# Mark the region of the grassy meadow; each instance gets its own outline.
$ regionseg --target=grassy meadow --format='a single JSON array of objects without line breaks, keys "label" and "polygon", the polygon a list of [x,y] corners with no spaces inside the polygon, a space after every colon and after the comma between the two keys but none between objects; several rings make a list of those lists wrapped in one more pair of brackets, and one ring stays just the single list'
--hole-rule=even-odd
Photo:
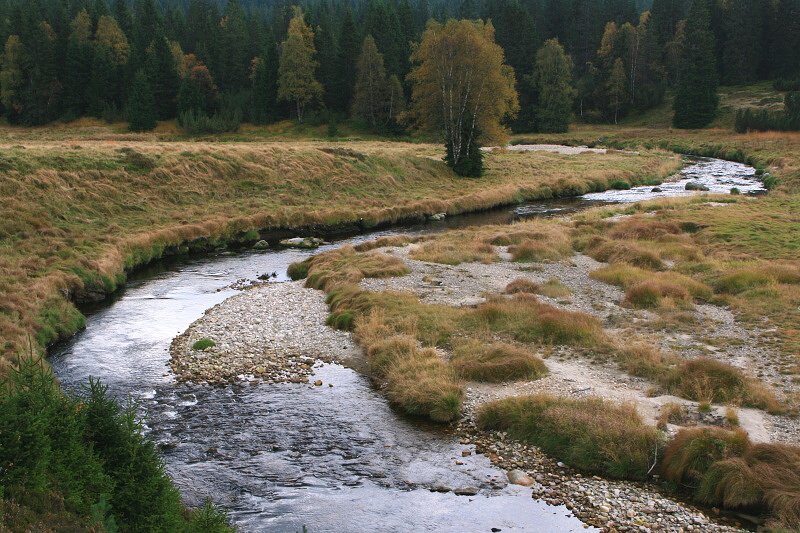
[{"label": "grassy meadow", "polygon": [[[427,304],[408,294],[366,292],[356,284],[361,278],[404,275],[405,266],[395,258],[370,252],[373,247],[416,241],[413,259],[450,264],[497,261],[496,246],[507,246],[515,262],[563,261],[577,250],[609,264],[591,276],[626,290],[624,305],[653,314],[646,328],[681,332],[701,327],[686,317],[693,306],[708,301],[731,309],[740,323],[758,325],[773,355],[769,364],[795,384],[800,377],[800,133],[731,133],[736,106],[777,107],[775,92],[766,86],[722,88],[722,110],[712,128],[700,131],[670,130],[668,104],[644,115],[628,117],[622,125],[575,125],[568,134],[516,136],[514,142],[607,146],[610,153],[571,155],[493,150],[485,154],[486,175],[481,179],[459,178],[443,164],[443,146],[410,140],[391,142],[367,135],[349,123],[340,124],[338,139],[326,139],[327,127],[281,123],[265,127],[244,126],[236,133],[199,139],[184,137],[174,123],[163,123],[151,134],[127,134],[124,126],[85,120],[42,128],[0,128],[0,379],[12,377],[0,399],[6,429],[0,436],[13,445],[24,417],[33,416],[37,448],[19,449],[20,464],[31,463],[30,474],[18,464],[15,485],[0,486],[0,525],[45,523],[54,528],[98,523],[110,528],[110,512],[88,494],[112,494],[112,473],[91,462],[92,476],[78,476],[82,442],[100,446],[109,436],[92,434],[94,408],[111,429],[134,441],[139,433],[132,419],[95,393],[94,400],[60,397],[36,356],[57,339],[71,335],[85,323],[74,303],[101,298],[117,288],[132,269],[163,256],[254,243],[262,233],[278,229],[303,233],[370,227],[445,212],[452,215],[516,202],[603,190],[622,180],[631,185],[657,182],[680,168],[680,153],[715,156],[754,164],[772,191],[768,196],[669,199],[593,210],[566,221],[468,229],[425,238],[392,237],[294,264],[289,274],[327,292],[331,326],[351,330],[369,357],[369,367],[390,401],[410,413],[445,422],[459,419],[465,381],[531,380],[547,375],[547,363],[538,356],[557,345],[618,364],[625,373],[650,379],[659,390],[706,404],[717,401],[796,415],[800,397],[789,393],[777,398],[767,384],[710,359],[687,361],[649,345],[613,343],[596,317],[547,305],[539,296],[569,300],[569,290],[554,279],[541,284],[512,281],[502,294],[488,295],[486,302],[468,310]],[[542,396],[499,402],[478,416],[483,427],[503,429],[579,466],[613,477],[645,478],[653,446],[664,447],[663,436],[641,422],[631,407]],[[682,431],[666,448],[663,475],[674,484],[692,486],[697,499],[708,504],[768,509],[792,528],[800,525],[798,486],[796,448],[751,444],[739,431]],[[164,512],[183,524],[176,494],[157,467],[147,484],[165,492],[152,516]],[[48,428],[53,419],[69,426],[73,440],[61,440]],[[209,508],[207,517],[194,517],[199,531],[220,518]],[[43,464],[63,475],[56,484],[41,471]],[[15,385],[22,375],[39,379],[37,387]],[[42,519],[55,501],[56,515]],[[606,453],[622,440],[618,455]],[[32,415],[26,406],[45,405]]]},{"label": "grassy meadow", "polygon": [[679,164],[677,157],[659,150],[640,155],[622,154],[565,156],[501,153],[487,155],[489,170],[481,180],[456,177],[441,161],[442,151],[438,145],[376,141],[325,142],[288,140],[268,142],[222,142],[171,140],[165,137],[121,134],[91,124],[69,129],[0,131],[0,195],[4,200],[0,209],[0,326],[3,369],[32,346],[35,351],[83,326],[83,318],[71,302],[101,297],[121,284],[128,270],[167,254],[239,243],[247,244],[259,239],[258,231],[280,228],[309,232],[340,228],[361,228],[444,212],[454,214],[532,199],[605,189],[612,181],[650,182],[671,174]]}]

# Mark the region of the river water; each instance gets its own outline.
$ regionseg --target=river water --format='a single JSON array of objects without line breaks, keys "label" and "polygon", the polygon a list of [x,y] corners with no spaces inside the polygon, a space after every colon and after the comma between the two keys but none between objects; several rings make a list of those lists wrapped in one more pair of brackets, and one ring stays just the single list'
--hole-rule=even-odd
[{"label": "river water", "polygon": [[[207,310],[236,292],[228,288],[235,280],[253,280],[262,274],[276,272],[275,282],[286,281],[286,266],[311,254],[389,234],[436,231],[479,224],[505,223],[533,216],[559,216],[607,202],[626,202],[682,194],[686,180],[702,182],[714,192],[727,192],[734,186],[744,193],[762,190],[751,167],[718,160],[698,160],[684,168],[678,181],[660,186],[662,193],[647,187],[587,195],[579,199],[544,201],[347,238],[312,251],[268,250],[165,260],[138,272],[117,295],[97,308],[88,310],[87,328],[51,351],[50,363],[65,389],[78,386],[92,376],[107,384],[112,395],[138,400],[146,417],[147,432],[160,445],[168,469],[189,505],[199,505],[208,497],[229,510],[240,531],[295,532],[307,525],[309,533],[369,531],[395,532],[584,531],[584,525],[562,506],[548,506],[530,497],[530,490],[506,484],[504,474],[481,455],[461,456],[470,447],[462,444],[447,430],[404,417],[393,411],[364,376],[338,365],[320,365],[315,378],[336,386],[320,388],[299,384],[234,385],[220,388],[176,383],[168,368],[170,341]],[[460,496],[444,489],[478,489],[474,496]]]}]

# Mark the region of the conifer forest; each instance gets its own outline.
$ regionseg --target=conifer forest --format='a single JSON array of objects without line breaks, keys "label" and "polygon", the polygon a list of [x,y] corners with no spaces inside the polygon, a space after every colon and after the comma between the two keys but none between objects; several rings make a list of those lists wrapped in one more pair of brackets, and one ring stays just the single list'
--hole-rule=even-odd
[{"label": "conifer forest", "polygon": [[[32,126],[92,116],[112,122],[129,121],[132,131],[153,129],[157,121],[174,119],[190,133],[212,133],[235,129],[240,122],[266,124],[287,118],[323,123],[355,117],[384,134],[403,130],[397,119],[412,94],[412,53],[430,20],[481,19],[493,28],[493,38],[513,72],[520,110],[505,117],[513,131],[563,131],[570,112],[587,122],[614,123],[631,111],[648,109],[661,103],[668,88],[675,89],[676,127],[703,127],[713,118],[717,85],[739,85],[769,79],[793,89],[800,72],[800,1],[692,0],[371,0],[365,1],[314,0],[301,2],[248,0],[5,0],[0,3],[0,111],[9,123]],[[558,45],[570,63],[560,70],[545,60],[547,46]],[[551,87],[559,85],[560,98],[553,98]]]}]

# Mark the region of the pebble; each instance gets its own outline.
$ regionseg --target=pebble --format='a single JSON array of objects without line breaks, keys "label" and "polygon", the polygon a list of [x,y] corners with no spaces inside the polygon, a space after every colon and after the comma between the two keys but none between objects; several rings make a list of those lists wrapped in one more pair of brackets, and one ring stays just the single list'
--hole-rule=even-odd
[{"label": "pebble", "polygon": [[[178,381],[224,385],[231,382],[308,383],[315,364],[321,362],[338,362],[360,351],[348,333],[336,330],[325,325],[328,312],[324,292],[303,288],[303,282],[257,284],[206,311],[205,316],[193,323],[185,332],[174,339],[170,348],[171,359],[170,366]],[[194,350],[190,347],[200,338],[210,338],[217,345],[202,351]],[[322,380],[315,380],[314,386],[322,386]],[[279,313],[269,311],[280,308]]]}]

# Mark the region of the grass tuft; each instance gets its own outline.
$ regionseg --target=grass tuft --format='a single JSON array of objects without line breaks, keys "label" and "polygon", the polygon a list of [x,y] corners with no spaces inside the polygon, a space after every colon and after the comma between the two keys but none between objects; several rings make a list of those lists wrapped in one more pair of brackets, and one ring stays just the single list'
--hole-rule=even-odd
[{"label": "grass tuft", "polygon": [[525,278],[518,278],[508,283],[505,289],[505,293],[508,294],[524,293],[533,294],[537,293],[539,289],[539,285]]},{"label": "grass tuft", "polygon": [[633,308],[653,308],[665,306],[673,307],[666,302],[681,304],[685,305],[689,303],[690,297],[689,291],[680,285],[653,280],[642,282],[634,286],[627,291],[624,301]]},{"label": "grass tuft", "polygon": [[475,331],[485,330],[508,336],[517,342],[532,342],[536,341],[551,344],[573,344],[585,346],[592,346],[604,340],[601,324],[595,317],[584,313],[561,310],[549,305],[540,303],[534,295],[523,293],[518,293],[511,298],[493,296],[470,313],[466,314],[462,320],[462,327]]},{"label": "grass tuft", "polygon": [[668,480],[678,484],[683,484],[696,487],[705,475],[713,463],[742,455],[750,446],[746,431],[739,429],[733,431],[715,427],[681,429],[670,442],[665,451],[662,466],[662,475]]},{"label": "grass tuft", "polygon": [[457,346],[451,359],[451,363],[459,374],[466,379],[470,380],[490,382],[500,382],[512,380],[532,380],[539,379],[547,374],[547,368],[545,364],[538,356],[523,348],[504,343],[486,344],[474,341]]},{"label": "grass tuft", "polygon": [[731,294],[738,294],[753,289],[767,286],[775,283],[775,278],[771,275],[755,269],[743,269],[724,275],[717,279],[713,284],[714,290],[717,292]]},{"label": "grass tuft", "polygon": [[697,358],[683,363],[669,374],[663,378],[663,384],[669,392],[678,396],[695,401],[702,401],[714,403],[733,404],[764,409],[775,412],[780,410],[780,405],[774,394],[761,382],[747,377],[741,370],[716,360],[708,358]]},{"label": "grass tuft", "polygon": [[660,438],[657,430],[643,422],[632,405],[616,405],[597,398],[575,400],[540,394],[532,396],[509,398],[485,404],[478,413],[478,425],[482,428],[508,431],[511,435],[541,448],[547,453],[575,468],[615,478],[636,479],[645,479],[652,463],[654,453]]}]

